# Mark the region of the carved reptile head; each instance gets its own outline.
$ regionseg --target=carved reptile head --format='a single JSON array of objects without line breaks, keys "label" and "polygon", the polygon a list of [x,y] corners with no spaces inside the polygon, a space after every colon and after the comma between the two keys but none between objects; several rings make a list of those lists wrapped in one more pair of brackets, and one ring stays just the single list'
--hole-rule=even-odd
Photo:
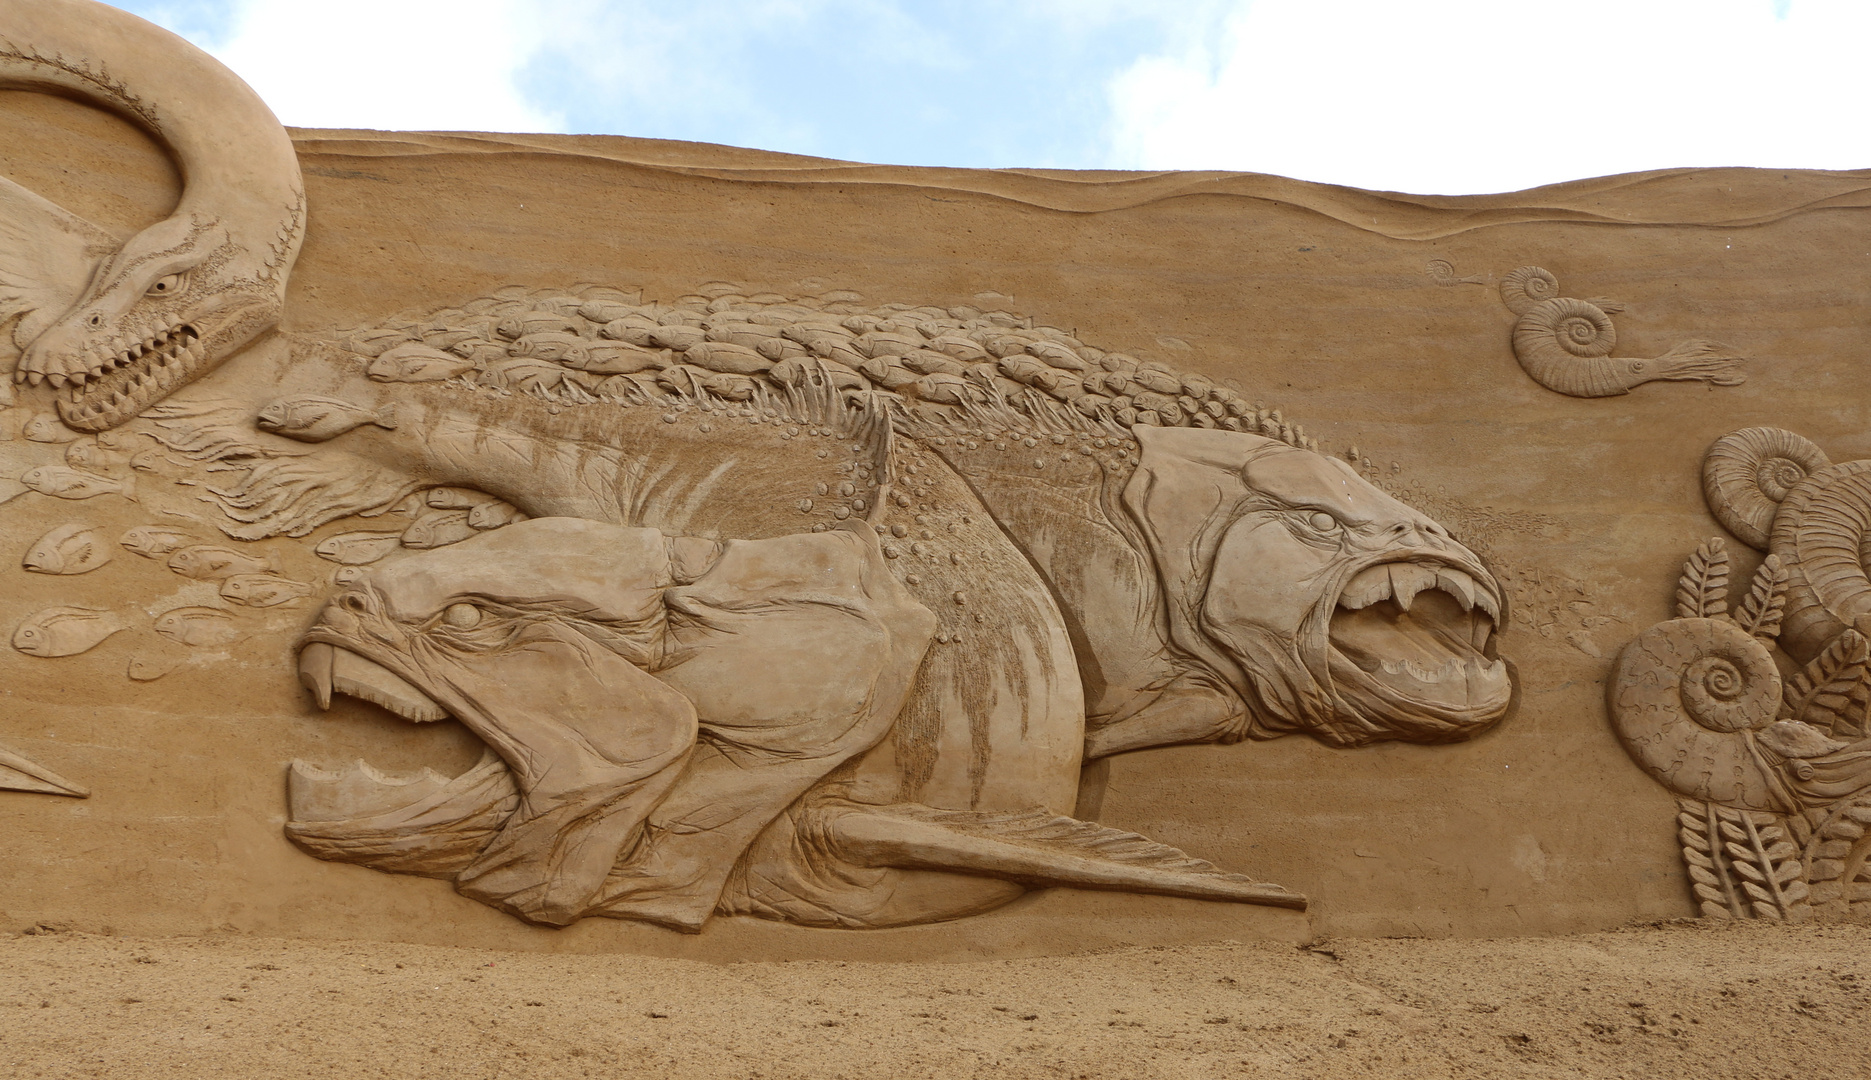
[{"label": "carved reptile head", "polygon": [[1214,430],[1138,428],[1142,458],[1123,495],[1126,506],[1145,534],[1161,574],[1172,646],[1228,683],[1249,703],[1258,735],[1302,730],[1331,745],[1354,746],[1386,740],[1432,743],[1464,740],[1497,722],[1508,712],[1513,688],[1506,664],[1495,656],[1492,637],[1505,611],[1503,589],[1481,561],[1435,522],[1385,494],[1337,459],[1258,436]]},{"label": "carved reptile head", "polygon": [[[264,103],[232,72],[179,37],[116,9],[86,0],[3,0],[0,4],[0,87],[39,89],[77,97],[124,116],[147,130],[172,153],[186,184],[173,214],[134,235],[95,264],[29,249],[60,233],[78,244],[82,231],[49,228],[45,222],[9,219],[0,233],[23,239],[0,245],[0,277],[37,286],[15,290],[10,307],[38,327],[50,311],[64,310],[24,346],[14,378],[37,385],[48,382],[62,391],[56,407],[65,424],[82,431],[102,431],[122,424],[175,390],[203,375],[280,320],[287,277],[303,236],[304,202],[300,172],[290,139]],[[35,214],[31,200],[0,201],[0,214],[18,218]],[[91,266],[88,276],[65,274],[33,274],[52,265]]]}]

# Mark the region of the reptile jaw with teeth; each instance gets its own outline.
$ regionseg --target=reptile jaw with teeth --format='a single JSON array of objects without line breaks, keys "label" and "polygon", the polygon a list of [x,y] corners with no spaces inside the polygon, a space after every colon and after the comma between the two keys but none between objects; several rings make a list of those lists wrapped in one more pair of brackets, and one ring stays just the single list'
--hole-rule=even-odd
[{"label": "reptile jaw with teeth", "polygon": [[197,325],[185,321],[134,344],[105,359],[96,359],[88,368],[65,373],[52,372],[45,377],[66,391],[57,403],[59,415],[68,426],[79,431],[102,431],[118,426],[194,378],[206,364],[207,352]]}]

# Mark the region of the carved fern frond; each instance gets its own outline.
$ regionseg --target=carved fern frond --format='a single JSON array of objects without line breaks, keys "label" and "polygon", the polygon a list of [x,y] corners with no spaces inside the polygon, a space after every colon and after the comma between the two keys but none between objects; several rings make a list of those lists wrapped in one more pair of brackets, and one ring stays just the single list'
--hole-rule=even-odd
[{"label": "carved fern frond", "polygon": [[1867,700],[1871,698],[1871,687],[1867,670],[1871,665],[1871,642],[1856,631],[1848,629],[1836,637],[1802,670],[1786,681],[1783,691],[1785,702],[1782,715],[1811,725],[1835,737],[1855,737],[1863,734],[1866,726]]},{"label": "carved fern frond", "polygon": [[1721,840],[1720,851],[1726,855],[1747,903],[1755,918],[1791,922],[1805,921],[1811,915],[1810,890],[1800,853],[1777,815],[1712,806]]},{"label": "carved fern frond", "polygon": [[1749,592],[1734,613],[1733,617],[1749,634],[1771,640],[1778,635],[1783,614],[1788,573],[1778,555],[1769,554],[1755,575]]},{"label": "carved fern frond", "polygon": [[1683,847],[1683,859],[1701,914],[1706,918],[1733,919],[1749,917],[1723,853],[1711,835],[1720,833],[1711,805],[1698,800],[1679,799],[1679,834]]},{"label": "carved fern frond", "polygon": [[1715,618],[1727,615],[1727,590],[1729,571],[1729,558],[1723,537],[1712,537],[1700,545],[1685,564],[1676,593],[1677,615],[1683,618]]}]

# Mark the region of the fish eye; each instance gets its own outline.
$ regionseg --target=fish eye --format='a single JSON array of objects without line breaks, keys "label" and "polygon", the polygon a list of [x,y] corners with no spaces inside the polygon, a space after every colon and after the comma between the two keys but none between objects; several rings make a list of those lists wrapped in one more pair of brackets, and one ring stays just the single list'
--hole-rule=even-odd
[{"label": "fish eye", "polygon": [[447,607],[442,614],[442,622],[453,629],[469,629],[479,624],[482,619],[482,611],[472,603],[458,602]]},{"label": "fish eye", "polygon": [[1331,515],[1321,511],[1311,513],[1308,522],[1312,528],[1320,532],[1328,532],[1337,528],[1338,524],[1337,520]]},{"label": "fish eye", "polygon": [[182,291],[186,283],[186,273],[175,273],[160,278],[151,284],[146,291],[146,295],[154,297],[173,295]]}]

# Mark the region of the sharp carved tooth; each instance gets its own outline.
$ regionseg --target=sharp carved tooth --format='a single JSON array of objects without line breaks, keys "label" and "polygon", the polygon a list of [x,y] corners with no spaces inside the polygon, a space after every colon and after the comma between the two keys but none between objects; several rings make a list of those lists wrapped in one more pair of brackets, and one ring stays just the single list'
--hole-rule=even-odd
[{"label": "sharp carved tooth", "polygon": [[1393,597],[1399,608],[1407,612],[1417,594],[1422,591],[1435,588],[1437,577],[1434,571],[1407,563],[1393,563],[1388,565]]},{"label": "sharp carved tooth", "polygon": [[1474,618],[1470,630],[1471,645],[1478,651],[1484,649],[1493,630],[1493,624],[1489,619]]},{"label": "sharp carved tooth", "polygon": [[1358,573],[1345,586],[1338,601],[1339,605],[1349,610],[1357,610],[1391,597],[1391,584],[1387,569],[1382,566],[1368,568]]},{"label": "sharp carved tooth", "polygon": [[1438,566],[1436,573],[1438,587],[1457,599],[1464,610],[1473,610],[1478,589],[1473,579],[1461,571]]},{"label": "sharp carved tooth", "polygon": [[1498,623],[1500,616],[1499,607],[1491,593],[1487,590],[1478,588],[1476,593],[1475,602],[1491,619]]}]

